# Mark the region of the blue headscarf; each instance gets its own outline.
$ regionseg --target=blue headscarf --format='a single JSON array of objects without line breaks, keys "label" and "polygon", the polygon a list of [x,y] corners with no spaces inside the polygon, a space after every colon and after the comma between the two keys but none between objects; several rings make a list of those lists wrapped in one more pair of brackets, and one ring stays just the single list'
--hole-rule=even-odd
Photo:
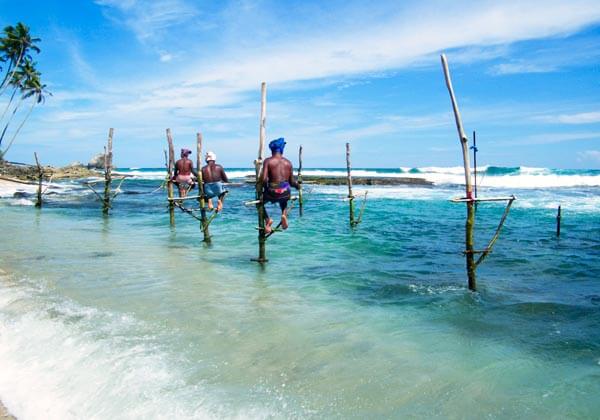
[{"label": "blue headscarf", "polygon": [[273,153],[277,153],[278,152],[283,154],[283,151],[286,143],[283,138],[279,138],[274,140],[273,140],[269,143],[269,147]]}]

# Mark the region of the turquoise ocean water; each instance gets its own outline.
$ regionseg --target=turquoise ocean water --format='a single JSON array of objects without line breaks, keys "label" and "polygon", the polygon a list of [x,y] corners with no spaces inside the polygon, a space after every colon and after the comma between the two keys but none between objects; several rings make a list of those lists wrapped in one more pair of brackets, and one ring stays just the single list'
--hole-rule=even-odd
[{"label": "turquoise ocean water", "polygon": [[[197,221],[178,211],[175,229],[169,227],[164,190],[155,191],[164,175],[160,169],[121,169],[135,178],[126,180],[109,218],[103,218],[95,198],[77,182],[62,183],[52,190],[42,211],[34,209],[30,195],[0,198],[0,399],[20,419],[123,418],[600,418],[600,171],[486,167],[478,175],[480,196],[516,194],[517,198],[494,251],[478,270],[479,292],[468,292],[463,254],[465,206],[448,202],[464,192],[462,168],[356,169],[355,175],[424,177],[436,183],[431,187],[355,187],[356,192],[369,191],[363,222],[354,232],[348,226],[344,187],[305,185],[305,216],[300,219],[294,207],[288,232],[274,234],[267,243],[269,262],[264,268],[250,261],[257,253],[256,209],[243,206],[242,201],[254,199],[252,185],[231,186],[224,213],[212,223],[213,245],[203,245]],[[502,203],[481,204],[477,210],[476,243],[482,249],[493,234],[504,207]],[[556,210],[559,203],[564,211],[561,238],[555,238]],[[310,169],[307,174],[343,174],[344,170]],[[232,169],[230,174],[238,178],[253,172],[248,169]]]}]

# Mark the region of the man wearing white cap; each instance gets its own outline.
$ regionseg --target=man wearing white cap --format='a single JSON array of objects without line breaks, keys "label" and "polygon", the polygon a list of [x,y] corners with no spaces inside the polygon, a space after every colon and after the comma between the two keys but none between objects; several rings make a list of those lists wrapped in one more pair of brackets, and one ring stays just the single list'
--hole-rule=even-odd
[{"label": "man wearing white cap", "polygon": [[208,208],[213,210],[213,198],[218,197],[216,212],[222,211],[224,197],[226,192],[223,188],[223,182],[227,183],[229,181],[225,172],[221,165],[216,164],[216,155],[214,152],[210,151],[206,153],[205,159],[207,163],[202,169],[202,173],[205,198],[208,199]]}]

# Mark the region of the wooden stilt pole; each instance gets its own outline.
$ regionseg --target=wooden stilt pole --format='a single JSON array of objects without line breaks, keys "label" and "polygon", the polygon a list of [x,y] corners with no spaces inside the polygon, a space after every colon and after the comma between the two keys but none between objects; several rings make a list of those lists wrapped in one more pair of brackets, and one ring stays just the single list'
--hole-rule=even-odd
[{"label": "wooden stilt pole", "polygon": [[349,207],[349,222],[352,229],[355,225],[354,214],[354,197],[352,187],[351,165],[350,154],[350,144],[346,142],[346,152],[347,174],[348,195]]},{"label": "wooden stilt pole", "polygon": [[477,198],[477,158],[476,160],[478,150],[476,146],[476,133],[477,132],[473,131],[473,146],[471,146],[471,149],[473,149],[474,167],[474,197]]},{"label": "wooden stilt pole", "polygon": [[560,237],[561,225],[561,205],[559,205],[558,208],[556,220],[556,236],[559,237]]},{"label": "wooden stilt pole", "polygon": [[266,242],[265,221],[265,211],[263,199],[263,185],[262,181],[263,159],[263,153],[266,134],[266,84],[264,81],[261,85],[261,110],[259,134],[259,144],[258,157],[255,162],[256,184],[256,193],[258,220],[258,232],[259,254],[256,261],[260,263],[264,263],[268,261],[266,258]]},{"label": "wooden stilt pole", "polygon": [[462,121],[453,88],[445,54],[441,54],[441,60],[447,88],[450,95],[460,142],[462,148],[465,178],[467,213],[465,242],[466,248],[465,253],[468,278],[468,286],[470,290],[476,290],[476,278],[474,254],[474,236],[473,232],[475,223],[475,212],[471,179],[470,162],[468,148],[468,139],[464,131]]},{"label": "wooden stilt pole", "polygon": [[111,207],[111,190],[112,174],[113,162],[112,164],[113,156],[112,148],[114,129],[110,127],[109,131],[107,143],[107,147],[105,148],[104,165],[105,184],[104,188],[103,209],[103,214],[108,214],[109,210]]},{"label": "wooden stilt pole", "polygon": [[198,202],[200,207],[201,217],[201,229],[202,229],[204,238],[203,241],[207,243],[211,243],[211,238],[209,230],[209,226],[208,221],[206,215],[206,204],[203,181],[202,166],[202,142],[203,138],[201,133],[197,133],[197,163],[198,183],[199,193],[198,198]]},{"label": "wooden stilt pole", "polygon": [[299,150],[299,163],[297,180],[299,185],[298,193],[299,211],[299,216],[302,217],[303,215],[303,205],[302,174],[302,170],[303,166],[302,155],[303,149],[302,145],[300,145]]},{"label": "wooden stilt pole", "polygon": [[174,194],[173,178],[175,162],[174,149],[172,135],[170,128],[166,128],[166,133],[168,145],[168,159],[167,174],[168,178],[167,183],[167,193],[169,200],[169,205],[168,203],[169,210],[170,222],[171,226],[175,226],[175,207],[173,202]]},{"label": "wooden stilt pole", "polygon": [[39,162],[38,157],[36,152],[34,152],[34,155],[37,167],[38,173],[38,184],[37,197],[35,205],[36,208],[41,208],[42,206],[42,188],[43,174],[43,170]]}]

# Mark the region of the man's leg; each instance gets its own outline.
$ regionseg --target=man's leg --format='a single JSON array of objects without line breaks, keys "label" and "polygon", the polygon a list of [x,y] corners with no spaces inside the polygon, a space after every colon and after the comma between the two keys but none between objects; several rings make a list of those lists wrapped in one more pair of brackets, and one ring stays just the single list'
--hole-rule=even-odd
[{"label": "man's leg", "polygon": [[266,205],[263,204],[264,217],[265,223],[265,232],[266,234],[270,234],[272,230],[272,227],[273,221],[268,215],[267,208],[266,210]]},{"label": "man's leg", "polygon": [[287,211],[288,198],[284,200],[282,200],[279,202],[282,213],[281,220],[281,225],[284,230],[288,228]]},{"label": "man's leg", "polygon": [[217,212],[219,212],[222,210],[223,206],[224,199],[225,197],[225,193],[221,193],[218,197],[217,208]]}]

